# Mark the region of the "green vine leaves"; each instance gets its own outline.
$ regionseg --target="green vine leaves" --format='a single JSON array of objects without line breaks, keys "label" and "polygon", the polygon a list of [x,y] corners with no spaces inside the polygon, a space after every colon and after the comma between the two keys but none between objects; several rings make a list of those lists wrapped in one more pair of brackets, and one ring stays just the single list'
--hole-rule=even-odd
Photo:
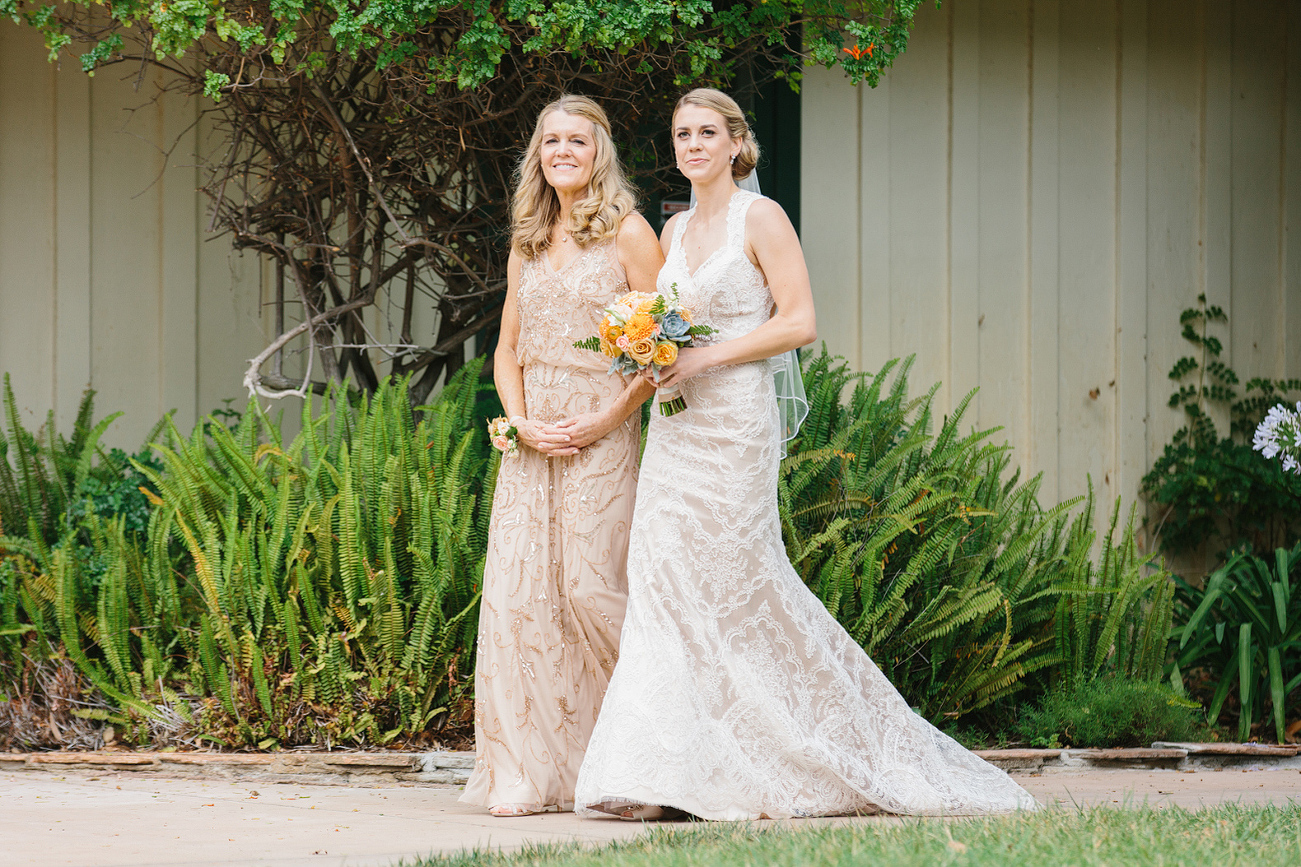
[{"label": "green vine leaves", "polygon": [[[267,4],[235,0],[113,0],[54,4],[25,0],[0,0],[0,15],[42,31],[51,61],[83,44],[79,59],[86,72],[131,57],[132,47],[141,58],[165,65],[186,58],[199,66],[187,71],[203,80],[205,93],[215,100],[272,65],[282,73],[311,75],[327,54],[372,55],[378,72],[394,66],[420,70],[431,86],[452,81],[465,90],[491,83],[505,54],[515,52],[540,59],[556,54],[586,58],[593,74],[600,74],[605,53],[640,56],[641,73],[670,68],[679,87],[702,81],[726,82],[751,49],[780,47],[783,62],[776,74],[798,87],[804,65],[841,66],[852,82],[876,85],[883,73],[905,49],[915,14],[925,0],[763,0],[728,4],[702,0],[561,0],[272,0]],[[207,61],[222,54],[248,60],[236,75]]]}]

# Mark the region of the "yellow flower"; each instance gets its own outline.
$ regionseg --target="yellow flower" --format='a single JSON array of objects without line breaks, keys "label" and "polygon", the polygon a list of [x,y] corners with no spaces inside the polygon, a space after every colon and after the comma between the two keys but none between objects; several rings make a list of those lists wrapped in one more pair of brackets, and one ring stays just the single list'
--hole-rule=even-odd
[{"label": "yellow flower", "polygon": [[667,340],[656,345],[653,357],[653,362],[663,367],[674,363],[678,355],[678,349],[675,343]]},{"label": "yellow flower", "polygon": [[627,335],[630,341],[635,342],[645,339],[651,339],[657,323],[650,315],[643,313],[637,313],[627,319],[622,332]]},{"label": "yellow flower", "polygon": [[602,337],[600,340],[600,351],[609,358],[616,358],[622,353],[612,340]]},{"label": "yellow flower", "polygon": [[643,314],[649,313],[657,300],[657,296],[651,295],[642,295],[636,307],[637,312]]},{"label": "yellow flower", "polygon": [[646,365],[650,363],[656,352],[656,346],[653,339],[647,337],[640,339],[631,341],[627,353],[638,365]]},{"label": "yellow flower", "polygon": [[690,309],[685,307],[680,307],[677,312],[679,316],[689,324],[695,324]]},{"label": "yellow flower", "polygon": [[612,344],[624,333],[621,327],[607,319],[602,321],[598,329],[601,338],[606,341]]}]

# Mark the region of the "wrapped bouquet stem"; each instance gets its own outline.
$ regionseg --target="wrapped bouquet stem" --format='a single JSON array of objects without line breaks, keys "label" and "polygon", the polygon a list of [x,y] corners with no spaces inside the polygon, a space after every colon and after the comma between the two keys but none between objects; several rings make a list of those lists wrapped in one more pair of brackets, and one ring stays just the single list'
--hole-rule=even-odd
[{"label": "wrapped bouquet stem", "polygon": [[[605,309],[605,314],[599,328],[599,334],[574,343],[574,347],[602,353],[611,359],[610,373],[636,374],[649,368],[657,382],[661,370],[675,362],[680,349],[693,345],[693,338],[716,333],[714,328],[694,322],[691,311],[680,304],[676,282],[668,294],[630,292]],[[677,386],[660,391],[657,401],[661,415],[671,416],[686,409],[686,404]]]}]

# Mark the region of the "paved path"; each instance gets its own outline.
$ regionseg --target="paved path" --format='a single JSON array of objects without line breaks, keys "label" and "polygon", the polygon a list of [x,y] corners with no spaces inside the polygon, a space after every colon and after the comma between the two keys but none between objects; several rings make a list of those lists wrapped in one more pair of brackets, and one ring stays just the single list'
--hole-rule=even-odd
[{"label": "paved path", "polygon": [[[141,779],[127,773],[50,775],[0,772],[0,867],[117,867],[121,865],[205,867],[259,865],[272,867],[390,865],[402,858],[479,847],[516,847],[528,842],[582,841],[594,844],[639,833],[639,826],[616,820],[579,820],[571,814],[554,814],[502,820],[457,803],[458,788],[429,786],[389,786],[373,788]],[[1218,771],[1214,772],[1113,771],[1017,777],[1044,804],[1173,804],[1193,808],[1225,802],[1301,804],[1301,770]],[[798,820],[792,823],[898,821],[881,817],[858,819]]]}]

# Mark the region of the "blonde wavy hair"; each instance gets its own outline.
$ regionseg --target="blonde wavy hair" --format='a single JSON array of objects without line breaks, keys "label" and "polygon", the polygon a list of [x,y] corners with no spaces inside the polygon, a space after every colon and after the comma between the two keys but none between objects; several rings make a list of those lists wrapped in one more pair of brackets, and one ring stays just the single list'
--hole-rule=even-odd
[{"label": "blonde wavy hair", "polygon": [[732,165],[732,176],[734,180],[740,180],[750,175],[757,165],[760,154],[756,140],[738,103],[726,93],[712,88],[699,88],[689,91],[680,98],[674,108],[673,117],[686,105],[700,106],[717,112],[724,118],[730,138],[741,141],[741,149]]},{"label": "blonde wavy hair", "polygon": [[616,236],[623,219],[636,209],[636,195],[619,162],[606,113],[595,101],[583,96],[565,94],[541,109],[527,149],[517,168],[517,182],[512,205],[512,245],[525,258],[534,258],[550,247],[552,228],[560,218],[559,199],[542,172],[540,153],[544,122],[551,113],[558,111],[588,119],[594,127],[595,158],[586,196],[573,205],[566,228],[570,236],[580,248]]}]

